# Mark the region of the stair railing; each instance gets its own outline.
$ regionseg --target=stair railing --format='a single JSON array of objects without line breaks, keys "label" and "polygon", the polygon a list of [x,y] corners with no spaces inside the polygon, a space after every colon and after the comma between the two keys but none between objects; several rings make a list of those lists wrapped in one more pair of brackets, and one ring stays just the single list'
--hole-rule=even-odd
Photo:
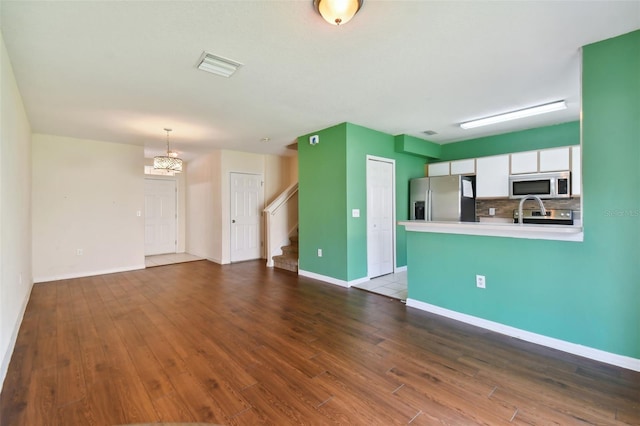
[{"label": "stair railing", "polygon": [[294,232],[298,225],[298,183],[296,182],[288,187],[279,195],[264,209],[265,223],[265,254],[267,261],[267,267],[274,267],[273,256],[281,255],[282,251],[281,247],[289,244],[289,236]]}]

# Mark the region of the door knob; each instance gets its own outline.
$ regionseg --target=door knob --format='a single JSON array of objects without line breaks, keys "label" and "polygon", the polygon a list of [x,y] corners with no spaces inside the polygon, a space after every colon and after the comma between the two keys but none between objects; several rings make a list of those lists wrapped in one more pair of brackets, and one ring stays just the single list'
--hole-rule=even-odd
[{"label": "door knob", "polygon": [[232,223],[236,223],[236,221],[234,220],[232,220]]}]

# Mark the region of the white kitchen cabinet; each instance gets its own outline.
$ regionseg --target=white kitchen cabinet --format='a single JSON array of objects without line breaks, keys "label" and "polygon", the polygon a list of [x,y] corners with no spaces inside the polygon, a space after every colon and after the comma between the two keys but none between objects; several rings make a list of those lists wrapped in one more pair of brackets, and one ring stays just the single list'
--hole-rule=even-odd
[{"label": "white kitchen cabinet", "polygon": [[478,158],[476,160],[476,196],[488,198],[493,197],[508,197],[509,193],[509,154]]},{"label": "white kitchen cabinet", "polygon": [[458,160],[450,162],[450,174],[453,175],[471,174],[475,174],[475,159],[467,159],[463,160]]},{"label": "white kitchen cabinet", "polygon": [[538,171],[538,151],[528,151],[524,152],[515,153],[511,154],[511,174],[534,173]]},{"label": "white kitchen cabinet", "polygon": [[571,149],[571,176],[572,196],[581,196],[581,169],[582,171],[581,163],[582,165],[581,156],[581,146],[572,146]]},{"label": "white kitchen cabinet", "polygon": [[547,149],[539,151],[540,167],[539,172],[558,171],[565,171],[570,169],[570,147],[563,147],[561,148]]},{"label": "white kitchen cabinet", "polygon": [[429,164],[428,167],[428,176],[445,176],[450,174],[450,162],[440,162],[442,163],[437,163]]}]

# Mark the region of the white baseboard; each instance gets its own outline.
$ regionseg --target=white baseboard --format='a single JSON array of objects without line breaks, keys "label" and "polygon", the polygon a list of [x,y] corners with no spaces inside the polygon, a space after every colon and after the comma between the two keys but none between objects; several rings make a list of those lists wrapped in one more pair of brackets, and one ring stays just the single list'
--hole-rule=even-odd
[{"label": "white baseboard", "polygon": [[423,302],[413,299],[407,299],[406,304],[408,306],[456,320],[519,339],[544,346],[605,363],[640,372],[640,359],[633,358],[604,351],[531,332],[484,319],[461,313]]},{"label": "white baseboard", "polygon": [[349,283],[347,281],[341,280],[331,277],[299,269],[297,274],[299,275],[311,278],[325,282],[343,287],[349,287]]},{"label": "white baseboard", "polygon": [[342,280],[327,276],[299,269],[298,272],[299,275],[311,278],[332,284],[347,288],[361,283],[369,281],[369,277],[365,277],[354,280],[348,281]]},{"label": "white baseboard", "polygon": [[9,344],[6,351],[3,355],[0,365],[0,393],[2,390],[3,386],[6,375],[8,371],[8,367],[14,350],[18,335],[20,327],[22,323],[28,302],[30,299],[31,292],[33,288],[33,283],[32,283],[28,293],[22,303],[21,309],[16,322],[14,326],[10,337]]},{"label": "white baseboard", "polygon": [[122,272],[144,269],[147,267],[143,264],[139,265],[135,265],[119,268],[115,268],[103,270],[93,271],[77,272],[52,276],[38,277],[34,277],[34,283],[39,283],[55,281],[67,279],[80,278],[101,275]]},{"label": "white baseboard", "polygon": [[[349,287],[367,282],[371,280],[369,277],[364,277],[349,281],[341,280],[331,277],[299,269],[298,273],[299,275],[315,279],[343,287]],[[396,268],[395,272],[399,272],[406,271],[406,266],[402,267]]]},{"label": "white baseboard", "polygon": [[407,266],[405,265],[406,266],[396,267],[394,273],[403,272],[407,271]]}]

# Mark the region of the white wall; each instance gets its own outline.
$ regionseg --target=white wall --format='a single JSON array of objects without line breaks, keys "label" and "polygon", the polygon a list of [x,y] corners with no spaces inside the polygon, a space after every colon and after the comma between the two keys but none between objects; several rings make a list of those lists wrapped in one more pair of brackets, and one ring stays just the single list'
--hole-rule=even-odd
[{"label": "white wall", "polygon": [[219,179],[215,175],[219,165],[220,152],[217,151],[190,161],[186,174],[187,185],[186,190],[187,215],[186,226],[186,252],[208,259],[217,263],[221,263],[219,248],[214,230],[218,227],[214,209],[214,202],[215,194],[219,192]]},{"label": "white wall", "polygon": [[230,262],[230,172],[258,174],[263,175],[266,203],[270,201],[297,179],[297,162],[295,177],[291,175],[293,157],[283,157],[225,150],[218,150],[189,162],[187,174],[187,252],[203,257],[218,263],[225,264]]},{"label": "white wall", "polygon": [[19,329],[32,286],[31,261],[31,131],[4,42],[0,33],[0,207],[0,390],[4,381]]},{"label": "white wall", "polygon": [[[130,145],[37,134],[32,135],[33,183],[32,187],[33,273],[35,282],[39,282],[144,268],[144,155],[142,147]],[[83,255],[77,255],[77,249],[82,249]]]}]

